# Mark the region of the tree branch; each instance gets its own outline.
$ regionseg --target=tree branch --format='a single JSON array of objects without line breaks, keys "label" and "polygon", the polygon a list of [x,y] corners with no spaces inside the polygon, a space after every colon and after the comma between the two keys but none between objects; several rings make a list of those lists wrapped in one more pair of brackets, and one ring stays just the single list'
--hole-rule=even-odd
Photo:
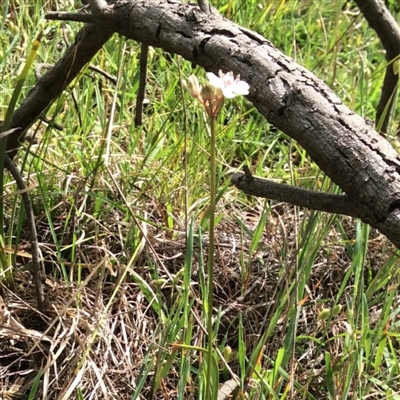
[{"label": "tree branch", "polygon": [[117,8],[115,16],[118,33],[126,37],[179,54],[188,60],[216,73],[220,69],[239,73],[242,79],[248,82],[251,89],[248,98],[267,120],[294,139],[302,146],[319,166],[347,195],[357,209],[357,214],[366,222],[379,229],[391,239],[396,245],[400,246],[400,218],[395,211],[400,205],[400,157],[387,141],[380,136],[371,125],[343,104],[331,90],[311,73],[280,52],[267,40],[256,33],[238,26],[222,17],[216,12],[206,15],[188,4],[159,1],[131,0],[130,5],[135,4],[127,19],[126,14],[130,9]]},{"label": "tree branch", "polygon": [[140,64],[140,75],[139,86],[137,95],[135,115],[135,126],[137,127],[141,125],[142,123],[143,103],[145,98],[145,93],[147,78],[148,60],[148,56],[149,46],[144,44],[141,45]]},{"label": "tree branch", "polygon": [[95,21],[95,17],[93,14],[85,13],[63,12],[48,12],[46,16],[46,19],[52,20],[69,21],[74,21],[88,23],[92,23]]},{"label": "tree branch", "polygon": [[353,217],[358,217],[357,209],[351,201],[346,195],[338,195],[318,192],[295,187],[289,185],[276,183],[271,181],[253,176],[247,167],[243,168],[245,173],[237,173],[232,175],[231,181],[235,186],[246,194],[285,202],[302,207],[337,214],[347,215]]},{"label": "tree branch", "polygon": [[[85,38],[78,37],[79,46],[73,50],[56,65],[55,70],[62,74],[62,79],[50,70],[38,83],[38,88],[34,89],[15,114],[12,127],[26,126],[26,120],[31,122],[65,86],[111,35],[111,29],[126,37],[148,45],[162,48],[166,51],[178,54],[214,73],[220,69],[233,72],[249,83],[250,91],[248,98],[269,122],[298,142],[319,166],[348,196],[361,219],[379,230],[400,248],[400,157],[387,141],[381,137],[371,125],[343,104],[331,90],[311,73],[283,54],[268,41],[260,35],[226,20],[214,10],[209,14],[202,12],[196,5],[165,0],[128,0],[108,6],[105,13],[100,12],[96,17],[96,25],[85,25]],[[74,51],[80,53],[79,60],[85,59],[84,63],[73,62]],[[51,75],[50,85],[52,95],[48,96],[48,86],[43,83]],[[17,143],[12,133],[9,140],[16,147]],[[23,123],[18,124],[22,114],[26,117]],[[68,64],[67,68],[60,68],[59,64]],[[27,105],[32,106],[32,111],[26,109]],[[42,97],[37,94],[42,90]],[[40,104],[35,103],[36,97]]]},{"label": "tree branch", "polygon": [[392,61],[400,55],[400,28],[395,19],[382,1],[378,0],[355,0],[358,6],[371,28],[375,30],[386,52],[386,59],[389,64],[387,66],[380,100],[377,108],[376,119],[376,124],[381,123],[381,132],[387,132],[390,117],[394,102],[399,76],[394,73]]},{"label": "tree branch", "polygon": [[63,57],[57,62],[55,66],[44,74],[38,81],[36,85],[28,95],[21,105],[14,113],[11,126],[14,128],[21,128],[21,131],[11,135],[8,140],[7,147],[11,160],[19,146],[20,133],[26,131],[36,120],[40,115],[52,102],[56,98],[61,94],[64,89],[77,75],[94,56],[103,45],[111,36],[113,32],[101,25],[87,24],[78,34],[74,44],[68,48]]},{"label": "tree branch", "polygon": [[20,191],[24,203],[31,243],[32,264],[33,278],[35,284],[38,308],[41,313],[46,314],[47,310],[44,293],[43,284],[43,280],[41,270],[39,251],[37,234],[34,214],[30,197],[28,190],[24,182],[22,177],[12,161],[6,153],[5,161],[5,165],[13,177]]}]

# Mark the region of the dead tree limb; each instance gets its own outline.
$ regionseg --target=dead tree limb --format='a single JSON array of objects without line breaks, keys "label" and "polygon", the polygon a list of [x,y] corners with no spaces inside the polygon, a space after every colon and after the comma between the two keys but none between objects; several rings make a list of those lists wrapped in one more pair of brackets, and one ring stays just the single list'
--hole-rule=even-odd
[{"label": "dead tree limb", "polygon": [[32,264],[32,273],[35,285],[38,306],[38,310],[43,314],[47,314],[47,305],[45,299],[43,284],[43,278],[41,270],[40,255],[39,250],[37,233],[35,219],[31,199],[29,193],[22,177],[18,170],[6,153],[5,164],[6,168],[8,169],[15,180],[17,185],[21,192],[21,194],[24,204],[31,244]]},{"label": "dead tree limb", "polygon": [[7,143],[7,148],[11,160],[19,146],[19,141],[21,137],[26,131],[37,119],[40,115],[62,92],[65,88],[78,74],[102,47],[112,35],[113,31],[107,30],[100,25],[86,24],[78,34],[74,44],[69,47],[63,57],[57,62],[55,66],[45,73],[38,81],[36,85],[28,95],[21,105],[14,113],[11,126],[14,128],[20,128],[21,130],[10,136]]},{"label": "dead tree limb", "polygon": [[208,15],[194,5],[166,0],[129,0],[106,7],[104,15],[100,10],[96,15],[96,25],[87,25],[84,29],[95,30],[105,40],[113,30],[126,37],[148,45],[162,48],[166,51],[178,54],[210,71],[216,72],[220,69],[240,74],[243,80],[247,81],[251,88],[248,98],[268,121],[297,141],[308,153],[319,166],[347,195],[358,215],[363,221],[378,229],[390,239],[396,246],[400,247],[400,157],[387,141],[382,138],[371,125],[343,104],[339,98],[321,81],[308,71],[280,52],[266,39],[260,35],[226,20],[213,9]]},{"label": "dead tree limb", "polygon": [[358,6],[371,28],[375,30],[386,52],[386,59],[388,63],[383,83],[381,97],[377,108],[376,117],[376,125],[381,121],[381,131],[387,133],[389,121],[395,98],[395,93],[398,87],[399,75],[394,72],[393,60],[400,56],[400,28],[395,19],[385,5],[381,0],[355,0]]},{"label": "dead tree limb", "polygon": [[140,62],[140,74],[139,85],[136,102],[135,119],[135,127],[142,125],[143,104],[145,99],[146,86],[147,80],[148,58],[149,46],[144,44],[141,45]]},{"label": "dead tree limb", "polygon": [[340,214],[358,218],[358,212],[353,203],[346,195],[331,194],[309,190],[288,185],[273,182],[269,180],[256,177],[252,175],[249,169],[245,166],[244,173],[236,173],[231,177],[231,181],[237,188],[250,195],[276,200],[307,208],[336,214]]}]

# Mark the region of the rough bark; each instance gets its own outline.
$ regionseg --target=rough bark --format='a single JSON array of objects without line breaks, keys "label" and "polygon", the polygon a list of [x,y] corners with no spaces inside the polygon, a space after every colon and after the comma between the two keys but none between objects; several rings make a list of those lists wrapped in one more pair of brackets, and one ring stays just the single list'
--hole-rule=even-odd
[{"label": "rough bark", "polygon": [[[169,52],[176,53],[210,71],[233,71],[249,83],[251,89],[248,98],[267,120],[300,143],[319,166],[346,193],[359,217],[386,235],[395,245],[400,246],[400,158],[394,149],[375,131],[374,127],[344,105],[332,91],[312,74],[276,49],[268,40],[223,18],[214,10],[209,14],[205,14],[196,6],[165,0],[126,0],[108,8],[104,15],[96,14],[97,24],[107,31],[113,29],[120,34],[148,45],[160,47]],[[59,13],[56,19],[64,19]]]},{"label": "rough bark", "polygon": [[[200,12],[197,7],[168,1],[135,1],[127,5],[126,11],[117,10],[115,17],[119,24],[118,33],[130,38],[181,55],[185,58],[214,72],[232,70],[248,82],[251,88],[249,99],[267,120],[300,143],[320,167],[353,201],[360,217],[386,234],[396,245],[400,246],[400,221],[397,210],[400,205],[400,158],[394,149],[363,119],[343,104],[340,100],[322,81],[276,49],[270,42],[258,34],[242,28],[223,18],[215,12],[207,15]],[[121,19],[122,14],[129,17]]]}]

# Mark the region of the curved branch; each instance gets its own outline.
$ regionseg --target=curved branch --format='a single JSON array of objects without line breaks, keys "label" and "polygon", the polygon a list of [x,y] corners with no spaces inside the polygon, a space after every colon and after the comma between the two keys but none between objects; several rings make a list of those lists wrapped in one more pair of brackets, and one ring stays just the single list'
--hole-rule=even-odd
[{"label": "curved branch", "polygon": [[[93,32],[102,39],[95,41],[97,47],[111,36],[111,29],[128,38],[178,54],[195,64],[215,73],[220,69],[238,74],[251,85],[249,99],[268,121],[297,141],[308,153],[325,173],[344,191],[356,208],[360,218],[385,234],[396,246],[400,247],[400,157],[387,141],[381,137],[371,125],[343,104],[339,98],[322,82],[311,73],[283,54],[261,35],[239,26],[225,19],[214,10],[208,14],[201,11],[197,5],[166,0],[127,0],[108,7],[105,13],[96,15],[96,25],[86,25],[84,29],[88,34],[85,40],[78,39],[80,46],[76,51],[85,48],[87,61],[93,54]],[[54,75],[52,96],[60,93],[60,87],[64,87],[83,65],[74,64],[72,69],[70,59],[68,73],[62,68],[57,69],[64,73],[62,83],[56,86]],[[27,112],[25,102],[16,113],[13,127],[20,126],[15,123],[20,115]],[[45,100],[30,113],[36,115],[44,109]],[[39,82],[42,91],[44,86],[42,81],[49,75],[50,71]]]},{"label": "curved branch", "polygon": [[[21,105],[14,113],[11,126],[14,128],[21,128],[21,132],[26,131],[35,121],[40,115],[76,76],[110,38],[113,32],[100,25],[87,24],[78,34],[74,44],[69,47],[63,57],[57,62],[55,66],[44,74],[38,81],[36,85],[28,95]],[[19,146],[20,133],[10,135],[7,144],[7,149],[12,160]]]},{"label": "curved branch", "polygon": [[226,20],[215,11],[207,15],[189,4],[164,1],[131,0],[127,8],[122,7],[115,10],[115,23],[118,33],[132,39],[181,55],[188,60],[216,73],[220,69],[237,73],[251,86],[249,99],[268,121],[297,141],[303,147],[319,166],[349,197],[362,220],[379,229],[400,248],[400,213],[395,212],[400,206],[400,157],[387,141],[381,137],[371,125],[343,104],[339,98],[322,82],[311,73],[280,52],[264,37]]},{"label": "curved branch", "polygon": [[32,269],[36,292],[38,307],[39,311],[43,314],[47,314],[47,306],[44,293],[43,284],[43,279],[41,269],[37,234],[34,213],[28,189],[24,182],[22,177],[12,161],[6,153],[5,164],[6,168],[8,169],[16,182],[19,189],[20,189],[22,198],[24,203],[31,243],[32,263]]},{"label": "curved branch", "polygon": [[387,66],[380,100],[377,108],[376,119],[376,125],[381,124],[381,132],[387,132],[391,111],[394,105],[395,93],[399,79],[398,74],[394,73],[392,61],[400,55],[400,28],[395,19],[382,1],[378,0],[355,0],[358,6],[371,28],[375,30],[386,52],[386,59],[389,64]]},{"label": "curved branch", "polygon": [[291,186],[289,185],[277,183],[264,179],[252,176],[248,168],[244,168],[245,173],[237,173],[232,175],[231,181],[235,186],[246,194],[280,201],[307,208],[337,214],[347,215],[353,217],[359,217],[357,209],[347,195],[338,195],[314,191]]}]

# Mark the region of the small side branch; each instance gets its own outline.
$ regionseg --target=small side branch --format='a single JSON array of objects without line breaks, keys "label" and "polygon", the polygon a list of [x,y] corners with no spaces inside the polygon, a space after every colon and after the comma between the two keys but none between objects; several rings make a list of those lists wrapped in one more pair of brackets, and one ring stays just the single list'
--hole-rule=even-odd
[{"label": "small side branch", "polygon": [[93,14],[83,13],[61,12],[55,12],[51,11],[53,12],[48,12],[45,17],[45,19],[52,20],[70,21],[74,21],[86,23],[90,23],[95,22],[95,18],[96,18]]},{"label": "small side branch", "polygon": [[140,78],[138,91],[136,103],[135,122],[136,128],[142,124],[143,102],[144,104],[146,86],[147,76],[148,62],[148,58],[149,46],[143,43],[141,44],[140,65]]},{"label": "small side branch", "polygon": [[250,195],[286,202],[298,206],[321,211],[337,214],[347,215],[353,217],[359,217],[354,203],[345,195],[337,195],[325,193],[299,188],[284,184],[275,183],[265,179],[254,177],[246,166],[244,168],[245,173],[235,173],[231,178],[232,184],[245,193]]},{"label": "small side branch", "polygon": [[22,177],[12,161],[6,153],[5,161],[5,165],[15,180],[20,191],[24,203],[30,236],[33,271],[33,276],[35,284],[38,308],[41,313],[46,314],[46,308],[42,276],[41,271],[39,251],[37,234],[35,220],[31,201],[27,186],[25,184]]}]

